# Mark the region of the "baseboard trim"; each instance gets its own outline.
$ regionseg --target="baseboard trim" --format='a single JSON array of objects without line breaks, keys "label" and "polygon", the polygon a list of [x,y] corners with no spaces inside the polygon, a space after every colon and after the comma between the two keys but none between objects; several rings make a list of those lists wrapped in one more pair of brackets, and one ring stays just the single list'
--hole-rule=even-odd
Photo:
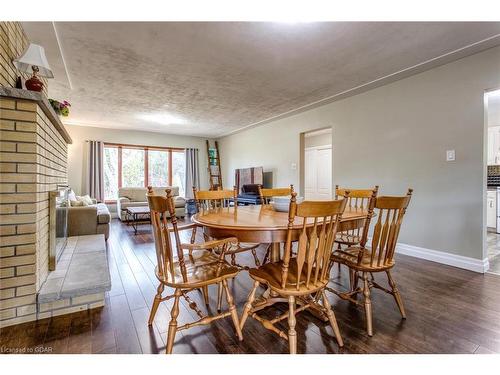
[{"label": "baseboard trim", "polygon": [[396,249],[397,253],[431,261],[468,270],[480,273],[485,273],[489,268],[489,263],[488,258],[482,259],[483,260],[458,255],[454,254],[415,246],[401,243],[398,243]]}]

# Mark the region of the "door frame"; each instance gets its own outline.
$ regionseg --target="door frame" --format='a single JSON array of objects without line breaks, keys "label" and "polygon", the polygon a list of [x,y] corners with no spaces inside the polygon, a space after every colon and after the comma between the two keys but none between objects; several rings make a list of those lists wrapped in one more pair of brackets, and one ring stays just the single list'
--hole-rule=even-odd
[{"label": "door frame", "polygon": [[334,153],[334,148],[333,135],[334,131],[333,126],[328,126],[320,128],[313,129],[301,132],[299,135],[299,190],[295,189],[300,196],[305,196],[305,142],[306,134],[329,130],[330,134],[331,132],[330,147],[332,150],[332,193],[334,190]]},{"label": "door frame", "polygon": [[[485,89],[483,93],[483,177],[482,181],[483,189],[483,208],[482,217],[483,221],[482,230],[482,258],[484,266],[484,274],[489,270],[489,263],[487,239],[487,202],[488,198],[487,196],[488,156],[488,138],[489,134],[488,117],[488,100],[487,96],[489,92],[499,91],[500,87]],[[499,203],[497,200],[497,206]]]}]

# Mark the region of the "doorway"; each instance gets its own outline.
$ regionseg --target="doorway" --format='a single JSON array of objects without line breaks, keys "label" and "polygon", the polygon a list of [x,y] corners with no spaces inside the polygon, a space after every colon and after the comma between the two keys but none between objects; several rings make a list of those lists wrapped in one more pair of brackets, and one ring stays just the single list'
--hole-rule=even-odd
[{"label": "doorway", "polygon": [[329,128],[303,133],[302,150],[303,170],[303,180],[302,184],[305,200],[332,200],[332,164],[333,160],[332,143],[332,130]]},{"label": "doorway", "polygon": [[487,255],[490,266],[488,272],[498,274],[500,274],[500,90],[486,92],[485,96],[487,120],[487,185],[486,208],[486,239]]}]

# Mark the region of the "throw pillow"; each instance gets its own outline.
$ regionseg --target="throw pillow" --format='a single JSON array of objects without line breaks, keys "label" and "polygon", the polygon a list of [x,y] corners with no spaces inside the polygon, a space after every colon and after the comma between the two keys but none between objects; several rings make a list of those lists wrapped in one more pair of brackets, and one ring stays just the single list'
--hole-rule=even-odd
[{"label": "throw pillow", "polygon": [[77,196],[77,200],[83,202],[83,205],[86,206],[93,205],[93,202],[89,195],[85,195],[83,196]]},{"label": "throw pillow", "polygon": [[77,207],[84,206],[84,202],[83,201],[75,200],[70,200],[69,203],[70,201],[70,206],[73,207]]}]

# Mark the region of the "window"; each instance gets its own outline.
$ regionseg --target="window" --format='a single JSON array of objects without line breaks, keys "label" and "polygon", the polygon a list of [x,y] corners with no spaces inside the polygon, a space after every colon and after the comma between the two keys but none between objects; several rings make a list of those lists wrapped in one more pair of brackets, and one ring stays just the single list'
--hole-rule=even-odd
[{"label": "window", "polygon": [[145,186],[145,166],[144,161],[145,151],[140,149],[122,148],[122,182],[121,186],[126,187],[136,187]]},{"label": "window", "polygon": [[165,186],[169,185],[168,182],[169,170],[168,166],[169,166],[168,160],[169,152],[160,150],[148,150],[148,176],[149,184],[153,186]]},{"label": "window", "polygon": [[185,155],[183,150],[179,149],[113,144],[105,144],[104,149],[104,160],[103,164],[105,192],[105,201],[115,201],[118,196],[118,189],[121,187],[145,187],[149,185],[156,186],[179,186],[179,195],[184,196],[185,190],[184,186],[185,170]]}]

